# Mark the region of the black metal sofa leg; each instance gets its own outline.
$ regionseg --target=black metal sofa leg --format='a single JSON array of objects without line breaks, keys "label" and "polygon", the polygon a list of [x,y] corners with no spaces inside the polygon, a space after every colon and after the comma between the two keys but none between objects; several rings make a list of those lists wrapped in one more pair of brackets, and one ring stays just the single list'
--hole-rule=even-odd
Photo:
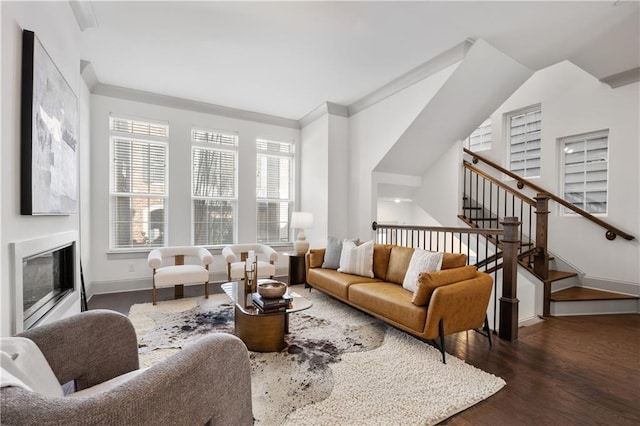
[{"label": "black metal sofa leg", "polygon": [[442,354],[442,360],[444,364],[446,364],[445,353],[444,327],[443,320],[442,317],[439,321],[439,326],[438,324],[439,330],[439,334],[440,346],[439,348]]},{"label": "black metal sofa leg", "polygon": [[491,349],[492,345],[491,331],[489,327],[488,317],[485,314],[484,325],[484,330],[487,334],[487,335],[489,342],[490,347]]}]

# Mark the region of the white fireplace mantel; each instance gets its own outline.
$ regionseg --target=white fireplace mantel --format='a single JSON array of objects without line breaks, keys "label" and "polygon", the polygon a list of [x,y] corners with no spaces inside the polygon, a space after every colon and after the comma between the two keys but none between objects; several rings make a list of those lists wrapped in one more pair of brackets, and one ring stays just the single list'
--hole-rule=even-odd
[{"label": "white fireplace mantel", "polygon": [[23,301],[23,259],[53,250],[75,243],[74,275],[75,289],[61,300],[38,321],[37,325],[45,324],[67,316],[74,313],[80,312],[80,293],[79,289],[80,277],[78,237],[78,231],[67,231],[27,240],[10,243],[13,253],[14,297],[15,303],[13,307],[15,322],[12,328],[14,334],[22,332],[24,328]]}]

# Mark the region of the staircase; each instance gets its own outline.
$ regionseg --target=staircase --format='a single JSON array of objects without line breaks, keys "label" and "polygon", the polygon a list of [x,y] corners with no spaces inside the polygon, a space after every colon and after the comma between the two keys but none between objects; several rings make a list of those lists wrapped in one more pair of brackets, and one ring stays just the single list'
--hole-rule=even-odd
[{"label": "staircase", "polygon": [[[619,236],[627,240],[633,240],[633,236],[595,217],[560,198],[518,176],[485,158],[465,149],[465,153],[472,157],[472,162],[464,161],[463,192],[462,213],[457,217],[472,228],[500,228],[500,217],[518,217],[521,223],[518,250],[518,264],[544,284],[543,316],[579,315],[612,313],[637,312],[638,296],[616,293],[584,287],[579,273],[566,265],[555,270],[554,264],[563,264],[548,252],[547,241],[549,202],[554,201],[574,211],[597,225],[606,229],[606,239],[612,240]],[[474,166],[480,161],[499,174],[504,174],[516,180],[517,189],[507,185],[491,174]],[[531,198],[521,191],[526,186],[537,192],[537,197]],[[500,249],[502,243],[496,238],[490,238],[486,240]]]}]

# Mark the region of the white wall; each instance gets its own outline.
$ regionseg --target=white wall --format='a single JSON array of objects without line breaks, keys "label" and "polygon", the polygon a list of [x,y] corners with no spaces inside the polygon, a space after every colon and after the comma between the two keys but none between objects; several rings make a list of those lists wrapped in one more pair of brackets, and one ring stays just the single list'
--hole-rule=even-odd
[{"label": "white wall", "polygon": [[311,229],[304,230],[311,248],[324,247],[328,233],[329,221],[329,178],[328,174],[329,166],[329,114],[324,114],[303,128],[301,132],[300,169],[301,176],[300,183],[300,211],[312,212],[314,221]]},{"label": "white wall", "polygon": [[375,167],[439,89],[459,65],[455,64],[350,117],[349,122],[349,189],[348,234],[363,240],[372,238],[371,222],[376,219],[377,192],[372,180],[372,172]]},{"label": "white wall", "polygon": [[377,222],[383,224],[411,225],[428,226],[443,226],[438,222],[429,214],[413,201],[406,201],[396,202],[392,200],[379,199],[377,203]]},{"label": "white wall", "polygon": [[334,115],[329,115],[329,157],[331,160],[328,166],[329,205],[328,206],[328,230],[326,235],[320,237],[325,244],[327,235],[334,236],[338,238],[349,238],[348,233],[347,222],[344,217],[348,215],[349,185],[348,187],[349,169],[349,119],[345,117]]},{"label": "white wall", "polygon": [[423,185],[416,192],[413,197],[414,202],[432,216],[442,226],[461,226],[456,216],[460,213],[461,197],[461,191],[459,183],[460,171],[460,167],[462,160],[462,142],[452,143],[450,148],[427,170],[422,179]]},{"label": "white wall", "polygon": [[301,186],[300,195],[301,203],[300,210],[313,213],[314,224],[311,229],[305,230],[311,248],[326,246],[327,236],[333,236],[339,238],[347,238],[347,224],[345,218],[347,214],[348,198],[348,187],[347,183],[349,163],[348,152],[348,138],[349,118],[328,113],[324,113],[315,120],[303,127],[301,134]]},{"label": "white wall", "polygon": [[640,234],[640,178],[638,164],[640,145],[639,119],[640,115],[640,83],[612,89],[568,61],[564,61],[536,73],[524,84],[492,115],[492,149],[479,154],[503,165],[506,163],[507,143],[504,139],[505,128],[502,115],[520,108],[540,103],[542,107],[542,130],[541,177],[530,180],[555,194],[561,195],[559,138],[605,129],[609,129],[609,177],[608,214],[602,219],[636,236],[635,240],[627,241],[619,237],[612,242],[605,239],[605,230],[581,217],[562,216],[555,203],[551,203],[551,212],[549,220],[549,248],[555,255],[573,266],[584,275],[587,280],[618,282],[618,291],[624,291],[625,287],[636,293],[640,292],[640,245],[638,241]]},{"label": "white wall", "polygon": [[[5,336],[12,334],[15,329],[14,318],[14,295],[12,269],[10,265],[12,258],[10,247],[11,242],[35,238],[57,232],[79,229],[79,215],[59,216],[20,216],[20,102],[22,29],[29,29],[35,33],[79,99],[79,108],[84,108],[86,104],[80,78],[80,33],[68,2],[1,2],[2,14],[1,36],[2,66],[1,96],[2,110],[1,120],[2,124],[0,149],[1,177],[0,188],[2,201],[1,212],[0,280],[1,313],[0,335]],[[88,141],[83,139],[80,133],[79,152]],[[70,312],[77,312],[80,308],[78,299]],[[86,111],[80,110],[81,117],[86,116]]]},{"label": "white wall", "polygon": [[[122,291],[151,287],[151,272],[146,261],[148,250],[136,253],[118,254],[109,253],[109,113],[124,114],[128,116],[168,121],[170,126],[169,159],[168,240],[167,245],[191,245],[191,201],[190,162],[191,150],[190,129],[195,126],[207,129],[236,132],[239,136],[238,193],[246,195],[239,198],[237,239],[238,243],[256,242],[256,180],[255,176],[256,156],[255,142],[257,138],[300,142],[300,131],[295,129],[138,102],[93,94],[91,98],[91,137],[92,141],[91,160],[92,179],[91,184],[91,261],[92,293]],[[221,256],[217,255],[211,268],[213,280],[220,280],[226,277],[226,265]],[[280,272],[286,273],[288,258],[281,255],[277,266]],[[215,256],[220,250],[211,250]]]}]

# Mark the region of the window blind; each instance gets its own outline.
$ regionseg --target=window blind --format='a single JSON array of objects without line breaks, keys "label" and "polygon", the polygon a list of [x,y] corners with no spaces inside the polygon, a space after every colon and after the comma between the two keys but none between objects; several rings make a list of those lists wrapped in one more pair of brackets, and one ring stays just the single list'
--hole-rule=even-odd
[{"label": "window blind", "polygon": [[234,242],[234,231],[236,222],[237,188],[238,136],[219,132],[196,129],[192,129],[192,214],[193,232],[192,239],[195,245],[215,245],[230,244]]},{"label": "window blind", "polygon": [[535,107],[535,109],[520,113],[514,114],[509,116],[509,130],[510,152],[509,162],[511,171],[523,177],[540,177],[541,130],[541,109]]},{"label": "window blind", "polygon": [[[136,120],[110,117],[110,126],[111,163],[110,170],[111,179],[110,226],[110,249],[115,250],[142,247],[152,247],[163,246],[166,232],[165,207],[167,195],[167,143],[157,140],[168,135],[168,126]],[[125,137],[127,133],[134,137]]]},{"label": "window blind", "polygon": [[293,203],[293,180],[294,146],[293,142],[286,142],[258,139],[256,143],[257,151],[256,189],[257,205],[257,241],[263,243],[290,242],[289,220]]},{"label": "window blind", "polygon": [[474,130],[471,134],[468,139],[468,145],[470,150],[475,152],[480,151],[487,150],[491,148],[491,134],[492,130],[491,127],[492,123],[491,118],[487,118],[476,130]]},{"label": "window blind", "polygon": [[[603,131],[580,136],[566,138],[562,140],[564,172],[563,198],[574,205],[592,214],[607,214],[608,176],[608,131]],[[567,208],[564,213],[573,214]]]}]

